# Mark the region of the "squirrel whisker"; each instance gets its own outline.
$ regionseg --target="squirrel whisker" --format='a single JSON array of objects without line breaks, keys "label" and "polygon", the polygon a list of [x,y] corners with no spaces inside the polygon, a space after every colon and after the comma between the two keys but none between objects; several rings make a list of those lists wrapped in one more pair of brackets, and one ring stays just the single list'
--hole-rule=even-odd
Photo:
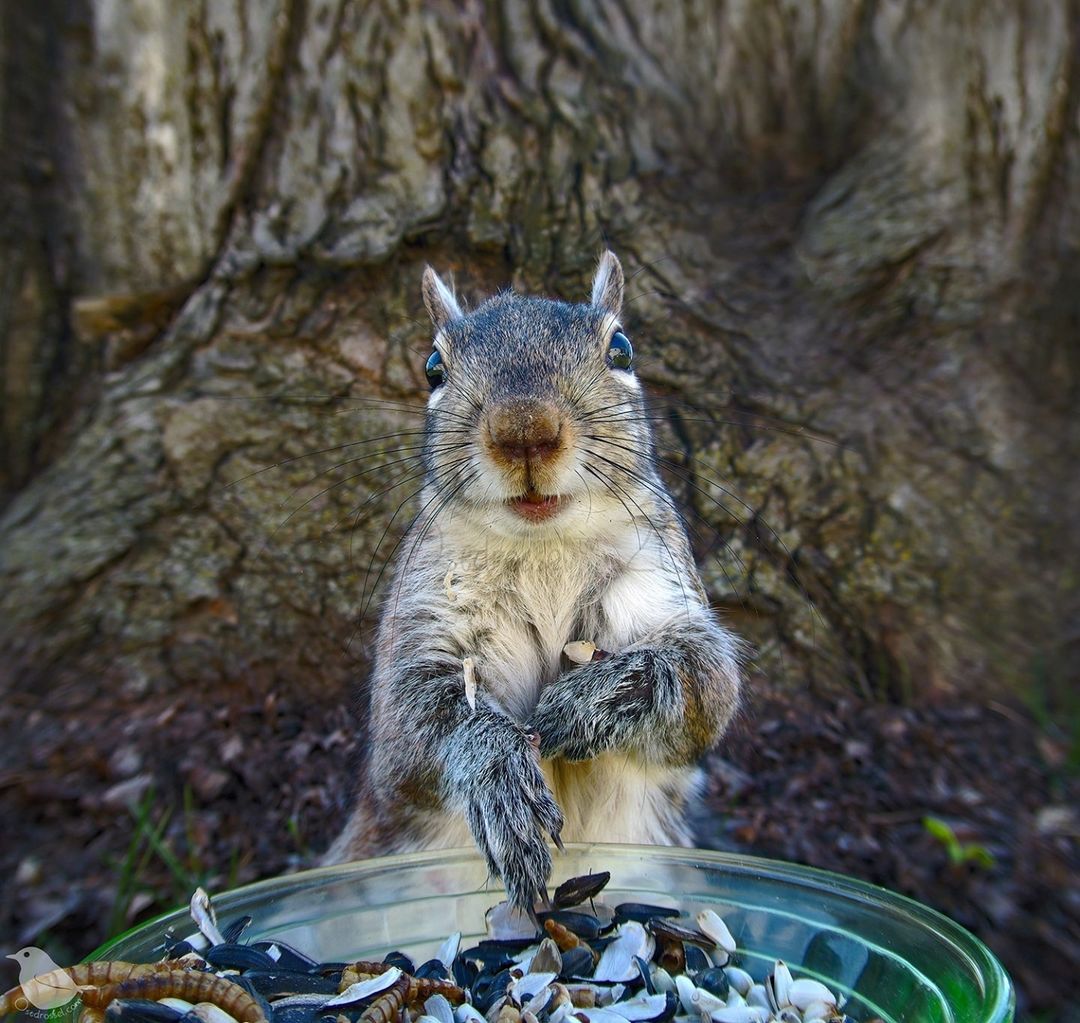
[{"label": "squirrel whisker", "polygon": [[[630,501],[653,530],[664,549],[676,577],[679,581],[681,595],[688,615],[689,615],[689,603],[685,587],[674,556],[666,539],[651,517],[641,508],[640,504],[609,476],[608,480]],[[584,449],[589,453],[617,469],[621,470],[634,478],[626,468],[611,460],[588,449]],[[674,508],[668,505],[668,510],[674,513]],[[599,472],[596,467],[592,467],[595,471]]]},{"label": "squirrel whisker", "polygon": [[[402,509],[416,494],[410,494],[400,502],[386,524],[374,549],[368,568],[369,573],[390,528]],[[443,483],[451,477],[463,466],[468,464],[471,460],[471,455],[461,457],[451,462],[437,473],[434,478],[434,482]],[[410,529],[434,500],[432,497],[420,510],[410,525]],[[407,529],[402,535],[388,557],[387,562],[391,559],[408,531]],[[382,575],[381,571],[371,589],[373,593],[377,587]],[[361,614],[362,618],[366,610],[368,601],[365,601]],[[416,492],[422,493],[423,487]]]},{"label": "squirrel whisker", "polygon": [[412,431],[402,431],[354,441],[306,452],[300,455],[292,456],[255,470],[225,484],[226,488],[235,486],[257,476],[289,464],[319,455],[336,452],[347,448],[365,445],[385,440],[391,440],[403,437],[426,437],[429,431],[421,429]]},{"label": "squirrel whisker", "polygon": [[[282,528],[304,509],[325,495],[353,481],[394,464],[394,462],[370,466],[360,471],[347,476],[320,490],[307,498],[280,521],[266,538],[256,555],[256,559],[266,551]],[[279,507],[292,499],[294,495],[328,473],[360,460],[358,457],[334,465],[294,488],[287,497],[283,499]],[[458,446],[447,445],[443,450],[455,450]]]}]

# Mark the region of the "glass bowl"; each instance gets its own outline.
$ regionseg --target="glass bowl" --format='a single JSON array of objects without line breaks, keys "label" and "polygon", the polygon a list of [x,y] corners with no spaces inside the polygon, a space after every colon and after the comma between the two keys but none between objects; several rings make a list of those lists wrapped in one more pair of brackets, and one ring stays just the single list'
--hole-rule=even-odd
[{"label": "glass bowl", "polygon": [[[552,884],[590,871],[609,870],[612,879],[601,897],[607,904],[634,901],[681,907],[692,912],[709,906],[723,917],[738,944],[738,964],[761,980],[777,958],[785,960],[797,976],[811,976],[848,997],[846,1011],[859,1021],[877,1017],[889,1023],[1006,1023],[1013,1018],[1014,998],[1010,979],[983,943],[949,919],[913,901],[873,885],[815,869],[753,857],[700,850],[597,844],[571,846],[556,858]],[[474,849],[400,855],[313,870],[266,881],[212,896],[221,925],[246,914],[254,917],[243,941],[278,938],[320,961],[378,958],[395,948],[421,960],[430,958],[448,935],[460,930],[466,943],[484,936],[484,912],[503,897],[501,887],[487,879],[485,866]],[[165,928],[186,936],[194,930],[185,909],[142,925],[99,948],[88,958],[148,961],[160,958]]]}]

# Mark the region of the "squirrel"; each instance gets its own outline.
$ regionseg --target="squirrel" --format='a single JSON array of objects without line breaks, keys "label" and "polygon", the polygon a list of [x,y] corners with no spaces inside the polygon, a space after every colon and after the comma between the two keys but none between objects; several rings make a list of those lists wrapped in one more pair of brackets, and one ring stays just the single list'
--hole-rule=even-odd
[{"label": "squirrel", "polygon": [[370,731],[355,809],[323,863],[423,849],[478,845],[492,876],[503,878],[510,904],[529,913],[546,894],[552,863],[547,840],[691,845],[685,810],[703,781],[697,762],[721,737],[738,706],[743,643],[712,612],[695,565],[684,522],[657,470],[648,407],[633,365],[633,349],[620,321],[625,280],[619,260],[608,250],[601,256],[588,303],[575,304],[503,292],[467,313],[430,265],[424,271],[421,291],[435,331],[428,376],[421,511],[406,535],[380,620],[370,689]]}]

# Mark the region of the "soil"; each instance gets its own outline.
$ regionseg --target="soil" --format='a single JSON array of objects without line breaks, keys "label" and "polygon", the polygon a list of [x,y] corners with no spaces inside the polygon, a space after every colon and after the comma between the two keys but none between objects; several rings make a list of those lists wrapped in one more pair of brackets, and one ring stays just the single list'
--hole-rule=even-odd
[{"label": "soil", "polygon": [[[999,956],[1018,988],[1018,1020],[1080,1021],[1080,778],[1065,769],[1066,748],[1016,709],[994,701],[984,706],[954,701],[914,708],[759,689],[751,709],[710,762],[708,804],[714,815],[703,844],[748,851],[853,875],[908,895],[943,912],[979,936]],[[956,841],[959,862],[952,862],[947,843],[926,827],[927,816],[945,822]]]},{"label": "soil", "polygon": [[[771,856],[851,874],[907,894],[944,912],[980,936],[999,955],[1018,986],[1018,1019],[1080,1021],[1080,777],[1068,769],[1066,745],[1014,706],[948,700],[921,707],[888,706],[846,696],[783,691],[758,684],[747,711],[709,763],[706,811],[700,822],[701,844]],[[47,695],[14,691],[0,707],[0,813],[5,824],[0,846],[0,953],[40,944],[60,963],[76,961],[114,933],[183,902],[196,882],[214,891],[312,865],[347,813],[351,770],[358,748],[354,718],[343,701],[274,689],[254,680],[223,692],[133,694],[122,707],[80,697],[78,687]],[[949,841],[926,828],[927,815],[947,823],[959,863],[950,858]],[[15,966],[1,959],[5,987],[16,983]]]}]

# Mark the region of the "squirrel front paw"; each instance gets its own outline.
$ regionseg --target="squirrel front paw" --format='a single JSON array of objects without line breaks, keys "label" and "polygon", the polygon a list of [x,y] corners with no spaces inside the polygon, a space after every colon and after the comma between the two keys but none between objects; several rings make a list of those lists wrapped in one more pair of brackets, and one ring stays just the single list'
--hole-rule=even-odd
[{"label": "squirrel front paw", "polygon": [[547,902],[546,884],[553,866],[545,835],[550,835],[555,844],[561,847],[560,833],[564,824],[563,815],[546,784],[537,754],[521,727],[507,722],[500,730],[498,747],[482,742],[471,745],[468,755],[470,762],[463,771],[460,762],[456,771],[458,800],[477,845],[484,856],[491,874],[502,878],[512,905],[531,914],[537,897]]},{"label": "squirrel front paw", "polygon": [[552,868],[551,856],[544,836],[546,831],[558,845],[563,822],[563,817],[531,753],[522,756],[510,756],[504,761],[492,763],[476,782],[475,787],[465,798],[465,814],[472,833],[493,875],[503,877],[510,903],[520,909],[530,912],[537,897],[547,901],[546,884]]},{"label": "squirrel front paw", "polygon": [[609,750],[623,749],[631,744],[648,715],[655,710],[653,666],[643,650],[613,656],[566,673],[543,689],[531,724],[540,737],[540,753],[545,758],[559,756],[570,761],[589,760]]},{"label": "squirrel front paw", "polygon": [[489,872],[503,879],[509,902],[516,908],[531,913],[537,899],[548,902],[546,886],[552,867],[551,857],[544,835],[545,831],[557,841],[563,821],[561,812],[548,793],[538,799],[531,799],[523,793],[487,791],[476,793],[466,801],[466,817],[477,844],[487,861]]}]

